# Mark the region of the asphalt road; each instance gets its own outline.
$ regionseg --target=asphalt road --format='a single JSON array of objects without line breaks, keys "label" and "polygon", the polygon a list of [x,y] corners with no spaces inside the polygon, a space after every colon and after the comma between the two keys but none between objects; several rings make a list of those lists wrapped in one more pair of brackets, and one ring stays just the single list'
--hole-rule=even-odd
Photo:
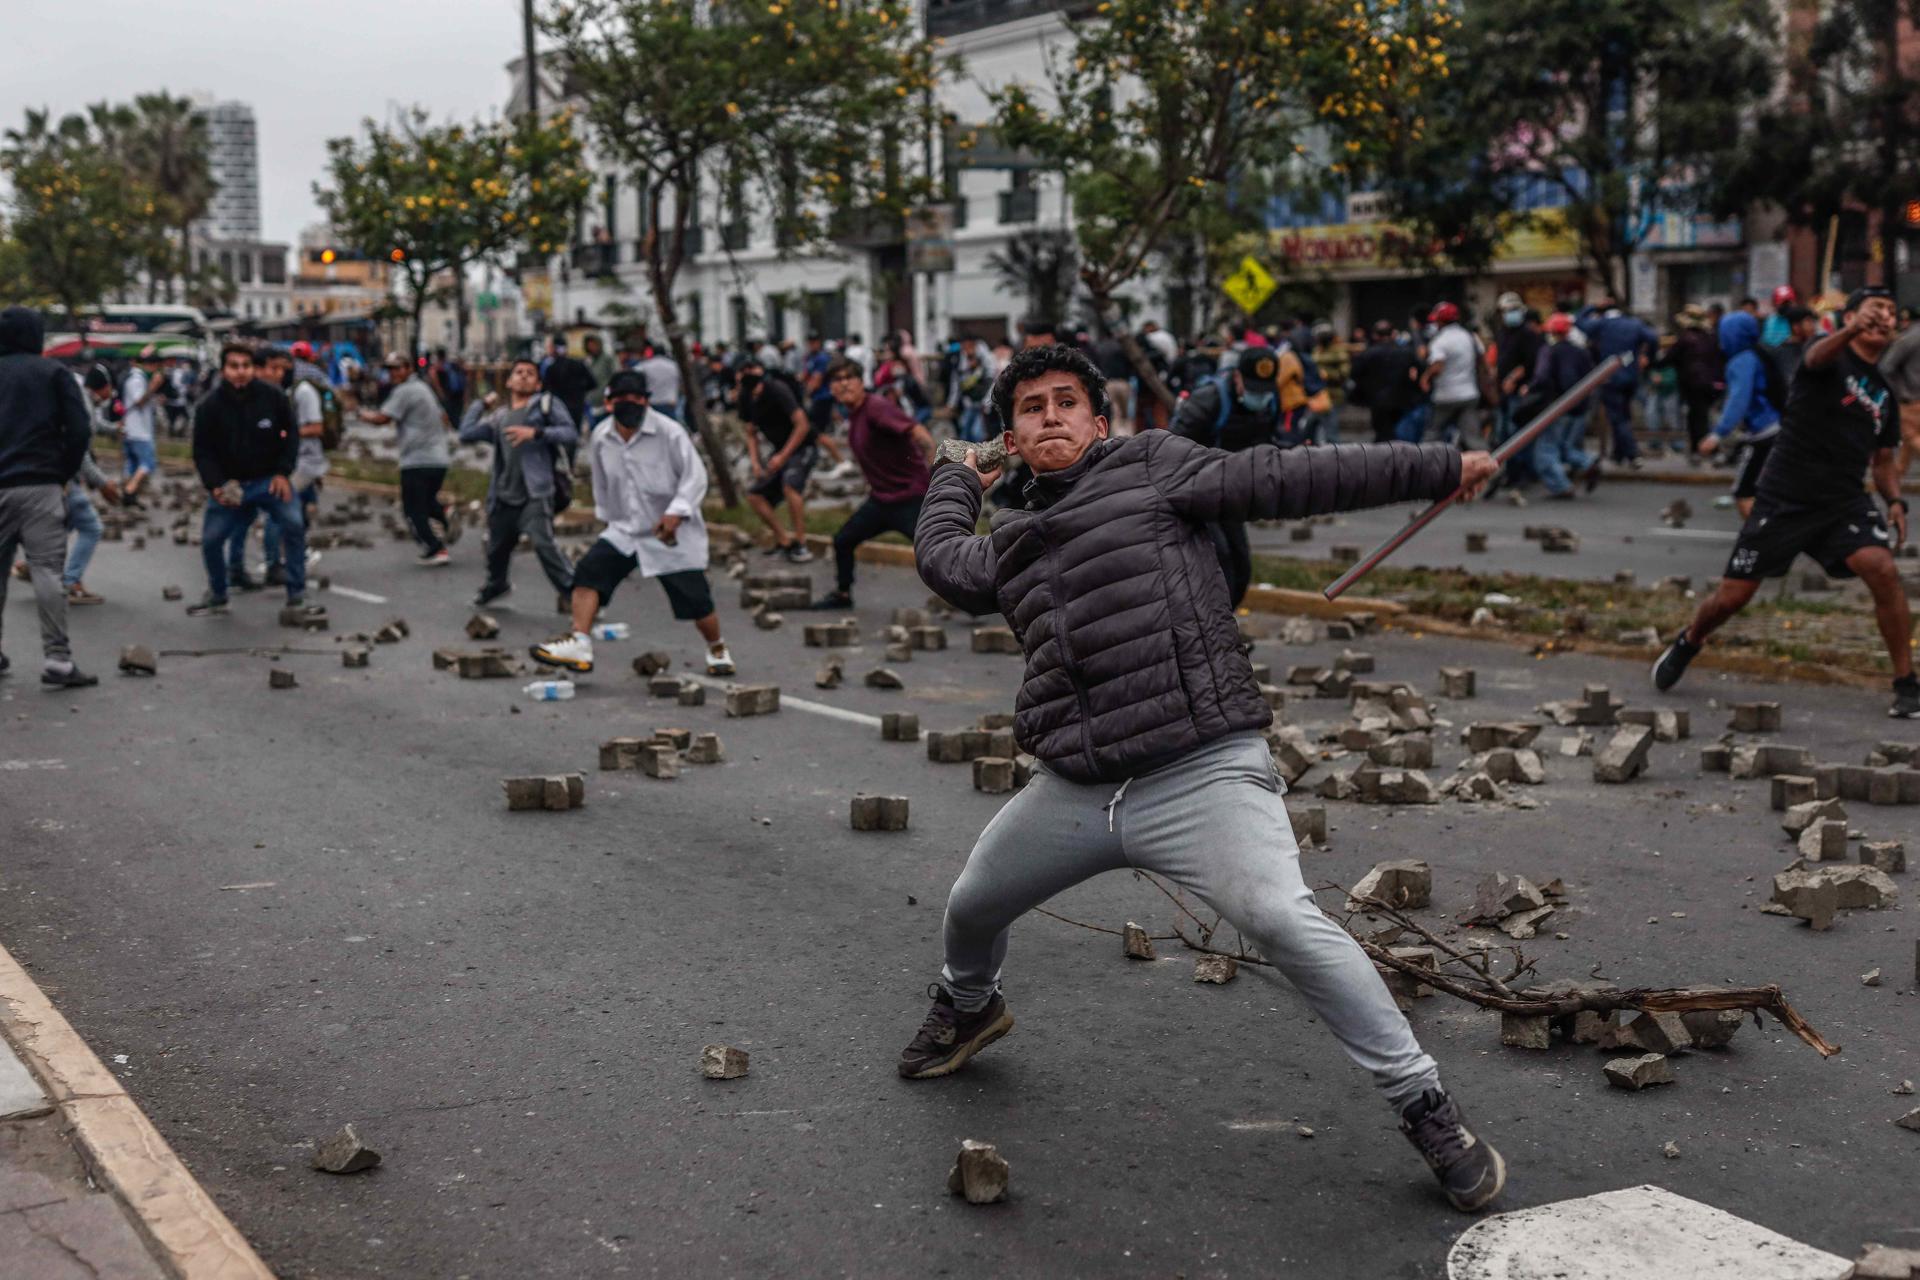
[{"label": "asphalt road", "polygon": [[[1508,571],[1584,580],[1611,580],[1619,569],[1631,570],[1643,586],[1672,575],[1689,575],[1699,582],[1720,576],[1740,525],[1737,510],[1713,508],[1716,488],[1608,480],[1593,492],[1565,502],[1530,497],[1524,509],[1499,497],[1447,514],[1413,537],[1389,562],[1400,567],[1460,568],[1484,573]],[[1258,554],[1327,560],[1335,544],[1357,545],[1363,553],[1398,530],[1425,507],[1425,503],[1344,514],[1327,524],[1314,524],[1309,541],[1295,542],[1288,527],[1278,524],[1252,528],[1250,540]],[[1546,552],[1523,535],[1526,526],[1559,525],[1580,534],[1580,549],[1572,554]],[[1678,499],[1692,507],[1693,516],[1679,529],[1664,525],[1659,514]],[[1468,554],[1464,534],[1471,529],[1488,534],[1488,551]],[[1803,560],[1800,567],[1814,569],[1812,562]]]},{"label": "asphalt road", "polygon": [[[164,583],[200,589],[197,552],[167,544],[105,544],[89,580],[110,602],[74,615],[80,661],[104,675],[98,690],[47,694],[36,685],[31,600],[16,588],[3,618],[16,673],[0,690],[0,938],[32,971],[274,1268],[283,1276],[1437,1276],[1466,1219],[1446,1208],[1377,1097],[1283,982],[1249,968],[1229,987],[1198,986],[1176,942],[1153,964],[1124,961],[1116,939],[1034,915],[1015,927],[1006,986],[1019,1029],[953,1079],[907,1084],[892,1070],[938,969],[940,906],[974,836],[1002,801],[867,726],[796,709],[747,721],[649,699],[625,664],[642,646],[665,645],[690,666],[699,646],[649,583],[630,582],[607,614],[634,626],[569,704],[526,703],[516,680],[466,681],[430,669],[429,650],[461,641],[480,551],[469,534],[449,571],[412,568],[405,543],[327,554],[332,591],[333,634],[302,638],[274,626],[275,599],[246,597],[227,620],[192,620],[159,597]],[[1351,883],[1379,858],[1426,857],[1435,867],[1437,924],[1466,906],[1478,877],[1497,869],[1566,880],[1570,904],[1528,951],[1544,978],[1603,975],[1629,985],[1775,981],[1843,1054],[1825,1062],[1773,1023],[1677,1061],[1678,1085],[1631,1095],[1607,1088],[1593,1048],[1502,1049],[1495,1016],[1437,996],[1411,1015],[1470,1117],[1510,1160],[1509,1208],[1652,1181],[1849,1257],[1864,1240],[1918,1244],[1911,1175],[1920,1137],[1888,1123],[1914,1103],[1889,1091],[1920,1069],[1912,909],[1849,915],[1824,935],[1760,912],[1768,875],[1792,859],[1761,784],[1698,772],[1697,748],[1720,730],[1728,698],[1778,697],[1789,741],[1850,762],[1891,733],[1878,692],[1751,686],[1700,671],[1669,700],[1693,713],[1695,741],[1655,748],[1650,774],[1628,787],[1595,787],[1585,763],[1550,757],[1539,809],[1330,807],[1332,849],[1306,854],[1310,878]],[[934,729],[1010,707],[1019,661],[955,648],[901,665],[905,693],[862,688],[878,646],[852,652],[846,688],[816,692],[798,626],[755,632],[721,580],[722,616],[746,677],[858,713],[913,708]],[[1436,665],[1477,665],[1482,696],[1441,710],[1452,723],[1515,716],[1597,679],[1646,704],[1642,666],[1391,634],[1366,640],[1382,674],[1433,688]],[[110,674],[119,645],[139,639],[164,650],[293,643],[318,649],[398,614],[414,631],[359,672],[326,655],[286,657],[301,687],[269,692],[264,657],[166,657],[152,681]],[[599,741],[665,724],[721,733],[728,761],[667,782],[593,771]],[[1050,904],[1080,920],[1168,929],[1171,909],[1151,888],[1116,874]],[[943,1185],[959,1140],[994,1140],[1014,1166],[1011,1203],[970,1209]],[[507,814],[501,776],[587,769],[583,811]],[[349,1120],[387,1157],[377,1172],[342,1180],[308,1170],[311,1140]],[[908,572],[862,567],[859,615],[870,633],[925,592]],[[552,630],[551,596],[524,554],[503,641],[523,646]],[[852,834],[847,799],[859,789],[910,795],[913,827],[903,834]],[[697,1055],[712,1040],[749,1049],[752,1075],[728,1084],[701,1080]],[[1852,821],[1871,838],[1917,839],[1920,809],[1857,807]],[[1260,642],[1260,661],[1326,661],[1343,646]],[[1293,718],[1334,722],[1345,705],[1325,701]],[[1447,732],[1436,779],[1465,752]]]}]

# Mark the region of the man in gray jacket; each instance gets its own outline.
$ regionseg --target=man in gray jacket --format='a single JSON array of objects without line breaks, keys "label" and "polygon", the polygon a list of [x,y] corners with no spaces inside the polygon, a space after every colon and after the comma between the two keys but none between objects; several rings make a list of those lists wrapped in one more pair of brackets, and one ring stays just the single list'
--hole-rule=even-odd
[{"label": "man in gray jacket", "polygon": [[948,465],[935,474],[915,534],[920,576],[942,598],[975,614],[1001,612],[1020,638],[1027,664],[1016,704],[1016,739],[1040,761],[1032,781],[983,831],[951,893],[944,922],[945,966],[926,1020],[898,1063],[901,1075],[915,1079],[947,1075],[1013,1027],[999,988],[1009,926],[1032,907],[1101,871],[1131,867],[1163,875],[1217,909],[1289,978],[1353,1060],[1369,1071],[1457,1209],[1476,1211],[1491,1202],[1505,1182],[1502,1157],[1470,1132],[1363,949],[1321,911],[1302,878],[1279,778],[1261,732],[1272,720],[1251,673],[1206,525],[1223,520],[1290,518],[1474,491],[1498,469],[1489,456],[1444,445],[1374,444],[1286,450],[1264,445],[1229,454],[1159,430],[1110,440],[1103,378],[1078,350],[1058,345],[1020,352],[998,376],[992,393],[1007,430],[1007,452],[1032,468],[1025,509],[997,512],[988,535],[975,535],[983,491],[999,473]]},{"label": "man in gray jacket", "polygon": [[473,602],[481,607],[512,591],[508,576],[512,553],[523,535],[530,539],[544,572],[558,593],[557,612],[571,614],[572,569],[554,541],[554,517],[562,484],[555,474],[579,439],[573,417],[555,395],[541,391],[538,365],[525,359],[514,362],[508,371],[506,403],[494,392],[468,406],[458,434],[462,443],[491,443],[494,448],[486,507],[488,517],[486,581]]}]

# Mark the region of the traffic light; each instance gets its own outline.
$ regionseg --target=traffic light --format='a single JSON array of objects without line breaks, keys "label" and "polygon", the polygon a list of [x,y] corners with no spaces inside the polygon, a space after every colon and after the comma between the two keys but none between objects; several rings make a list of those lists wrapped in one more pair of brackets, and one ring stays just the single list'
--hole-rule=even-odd
[{"label": "traffic light", "polygon": [[328,248],[322,251],[320,255],[320,260],[323,265],[332,265],[336,259],[336,255],[335,250]]},{"label": "traffic light", "polygon": [[1910,227],[1920,227],[1920,200],[1908,200],[1904,206],[1904,221]]},{"label": "traffic light", "polygon": [[398,247],[391,250],[389,257],[391,261],[398,263],[403,262],[406,258],[406,254],[404,250]]}]

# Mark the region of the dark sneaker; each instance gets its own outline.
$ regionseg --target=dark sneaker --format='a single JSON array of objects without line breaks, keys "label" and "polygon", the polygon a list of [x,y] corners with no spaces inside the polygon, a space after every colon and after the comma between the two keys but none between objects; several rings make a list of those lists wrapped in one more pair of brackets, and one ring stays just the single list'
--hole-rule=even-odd
[{"label": "dark sneaker", "polygon": [[973,1055],[1009,1032],[1014,1024],[1002,996],[997,992],[987,1006],[974,1014],[957,1010],[949,993],[937,983],[928,988],[934,1002],[914,1039],[901,1054],[898,1065],[899,1075],[912,1080],[947,1076],[962,1067]]},{"label": "dark sneaker", "polygon": [[1891,718],[1908,719],[1920,718],[1920,678],[1911,675],[1894,681],[1893,685],[1895,698],[1887,713]]},{"label": "dark sneaker", "polygon": [[281,564],[269,564],[266,569],[264,577],[267,586],[284,586],[286,582],[285,567]]},{"label": "dark sneaker", "polygon": [[1586,492],[1591,493],[1596,489],[1602,477],[1600,462],[1596,460],[1590,464],[1582,477]]},{"label": "dark sneaker", "polygon": [[286,607],[291,608],[305,608],[308,603],[304,595],[289,595],[286,600]]},{"label": "dark sneaker", "polygon": [[68,688],[82,688],[96,686],[99,678],[82,673],[72,662],[66,662],[63,669],[51,666],[44,668],[39,681],[44,685]]},{"label": "dark sneaker", "polygon": [[512,589],[510,584],[489,584],[483,586],[473,599],[474,606],[484,606],[510,593]]},{"label": "dark sneaker", "polygon": [[787,544],[783,552],[788,562],[796,564],[803,564],[811,562],[816,558],[804,541]]},{"label": "dark sneaker", "polygon": [[4,653],[0,653],[0,676],[6,675],[10,670],[11,662]]},{"label": "dark sneaker", "polygon": [[187,607],[186,612],[188,616],[199,617],[213,615],[225,615],[229,608],[228,598],[224,596],[215,596],[210,593],[202,597],[201,601]]},{"label": "dark sneaker", "polygon": [[1506,1172],[1503,1158],[1491,1145],[1477,1138],[1464,1124],[1456,1104],[1443,1090],[1429,1089],[1403,1112],[1399,1128],[1425,1159],[1452,1205],[1463,1212],[1477,1212],[1495,1199],[1504,1187]]},{"label": "dark sneaker", "polygon": [[244,570],[230,571],[229,577],[231,589],[243,592],[255,592],[263,589],[263,583],[258,579],[254,578]]},{"label": "dark sneaker", "polygon": [[824,595],[806,607],[811,610],[820,611],[845,610],[853,607],[853,600],[850,593],[835,590]]},{"label": "dark sneaker", "polygon": [[1693,658],[1700,652],[1700,647],[1687,639],[1687,630],[1683,629],[1652,667],[1652,684],[1657,691],[1666,692],[1679,682]]},{"label": "dark sneaker", "polygon": [[760,554],[767,557],[783,557],[786,553],[788,544],[775,542],[772,546],[761,548]]}]

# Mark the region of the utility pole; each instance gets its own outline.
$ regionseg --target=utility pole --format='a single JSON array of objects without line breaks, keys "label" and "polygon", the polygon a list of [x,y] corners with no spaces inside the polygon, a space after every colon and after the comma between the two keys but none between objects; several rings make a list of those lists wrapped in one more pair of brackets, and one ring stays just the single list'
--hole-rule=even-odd
[{"label": "utility pole", "polygon": [[536,62],[534,0],[523,0],[523,65],[525,69],[527,88],[527,113],[530,119],[537,121],[539,116],[539,85]]}]

